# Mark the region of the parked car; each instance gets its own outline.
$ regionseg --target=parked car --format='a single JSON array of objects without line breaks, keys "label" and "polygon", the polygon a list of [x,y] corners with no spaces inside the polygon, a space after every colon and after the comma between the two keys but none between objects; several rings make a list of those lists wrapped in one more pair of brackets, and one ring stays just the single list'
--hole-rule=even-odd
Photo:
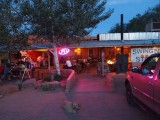
[{"label": "parked car", "polygon": [[160,53],[155,53],[148,57],[141,65],[141,67],[139,67],[133,66],[130,71],[127,72],[126,77],[125,83],[126,91],[126,96],[127,100],[130,105],[135,105],[135,100],[141,101],[142,103],[160,115],[160,58]]}]

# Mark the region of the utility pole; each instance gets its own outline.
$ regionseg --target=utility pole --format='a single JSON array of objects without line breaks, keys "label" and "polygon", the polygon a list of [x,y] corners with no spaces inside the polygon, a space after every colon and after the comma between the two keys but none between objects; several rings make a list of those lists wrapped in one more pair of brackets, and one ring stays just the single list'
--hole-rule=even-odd
[{"label": "utility pole", "polygon": [[[123,34],[124,30],[123,25],[123,14],[121,14],[121,41],[123,41]],[[123,54],[123,45],[121,48],[121,54]]]}]

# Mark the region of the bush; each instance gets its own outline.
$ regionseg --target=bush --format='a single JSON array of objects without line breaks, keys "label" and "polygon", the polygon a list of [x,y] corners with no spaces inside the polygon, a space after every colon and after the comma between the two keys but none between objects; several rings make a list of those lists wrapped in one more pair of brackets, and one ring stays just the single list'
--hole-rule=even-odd
[{"label": "bush", "polygon": [[61,81],[62,80],[62,76],[57,74],[54,75],[54,80],[57,81]]},{"label": "bush", "polygon": [[50,82],[51,80],[51,76],[47,76],[43,78],[43,82],[44,81]]},{"label": "bush", "polygon": [[59,84],[52,82],[45,82],[41,84],[42,90],[45,91],[53,91],[57,89],[59,86],[60,88],[60,84]]},{"label": "bush", "polygon": [[49,84],[43,83],[41,86],[43,91],[49,91]]}]

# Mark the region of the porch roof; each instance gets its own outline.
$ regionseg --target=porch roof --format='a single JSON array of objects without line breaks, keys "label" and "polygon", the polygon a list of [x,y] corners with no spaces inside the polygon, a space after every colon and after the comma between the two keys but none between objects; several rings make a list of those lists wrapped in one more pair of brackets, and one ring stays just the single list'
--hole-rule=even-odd
[{"label": "porch roof", "polygon": [[[113,47],[117,46],[115,47],[128,46],[147,46],[160,45],[160,39],[154,39],[150,40],[115,40],[99,41],[83,41],[79,43],[70,44],[68,47],[71,48],[77,48],[75,47],[83,48],[87,48],[102,47]],[[51,45],[53,44],[48,43],[44,44],[40,43],[41,44],[34,44],[28,47],[27,49],[46,49],[54,47]],[[1,50],[5,50],[5,46],[0,46],[0,50],[3,51]]]},{"label": "porch roof", "polygon": [[[77,47],[84,48],[102,47],[113,47],[118,46],[116,47],[120,46],[118,47],[125,46],[149,46],[156,45],[160,45],[160,40],[158,39],[153,40],[153,39],[151,40],[122,40],[124,41],[119,40],[115,40],[101,41],[85,41],[78,43],[71,44],[67,47],[73,48]],[[31,49],[46,48],[52,48],[52,45],[48,43],[46,44],[34,44],[30,46]]]},{"label": "porch roof", "polygon": [[156,45],[160,45],[160,39],[153,39],[155,40],[151,39],[153,40],[121,40],[123,41],[119,40],[115,40],[101,41],[86,41],[78,43],[72,44],[71,43],[70,47],[85,47],[83,48],[92,47],[111,47],[120,46],[118,47],[123,46],[149,46]]}]

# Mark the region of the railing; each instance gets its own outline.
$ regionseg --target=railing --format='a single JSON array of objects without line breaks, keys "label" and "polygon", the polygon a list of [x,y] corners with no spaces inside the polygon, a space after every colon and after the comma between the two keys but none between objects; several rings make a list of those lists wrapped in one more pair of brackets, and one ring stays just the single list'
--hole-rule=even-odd
[{"label": "railing", "polygon": [[[136,32],[134,33],[123,33],[123,40],[145,40],[156,39],[160,39],[160,32]],[[99,34],[99,39],[98,37],[99,41],[116,40],[121,40],[121,33],[107,33],[105,34]]]}]

